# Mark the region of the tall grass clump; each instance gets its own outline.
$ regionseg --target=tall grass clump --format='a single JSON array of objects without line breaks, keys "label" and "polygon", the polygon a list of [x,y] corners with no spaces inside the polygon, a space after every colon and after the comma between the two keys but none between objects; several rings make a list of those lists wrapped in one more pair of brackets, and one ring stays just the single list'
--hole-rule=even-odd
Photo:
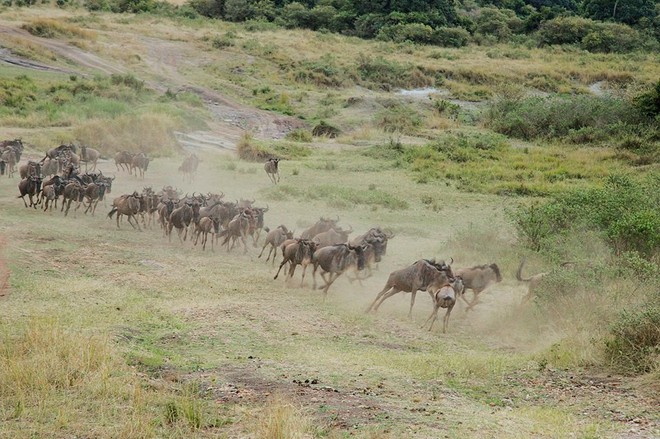
[{"label": "tall grass clump", "polygon": [[271,398],[259,412],[254,424],[254,431],[255,437],[266,439],[304,439],[313,436],[313,424],[300,407],[280,395],[277,395]]},{"label": "tall grass clump", "polygon": [[255,140],[252,134],[246,132],[239,141],[237,145],[237,153],[240,158],[247,161],[258,161],[256,162],[264,161],[272,157],[277,157],[279,156],[266,147]]},{"label": "tall grass clump", "polygon": [[92,40],[96,38],[96,34],[91,31],[83,29],[71,24],[62,22],[54,19],[36,19],[24,24],[22,28],[26,30],[33,35],[46,38],[65,37],[75,37],[87,40]]},{"label": "tall grass clump", "polygon": [[435,84],[436,80],[435,76],[428,73],[418,67],[408,64],[403,64],[380,57],[373,58],[367,55],[361,54],[358,58],[356,67],[358,76],[357,81],[366,87],[374,89],[391,90],[397,88],[417,88],[431,86]]}]

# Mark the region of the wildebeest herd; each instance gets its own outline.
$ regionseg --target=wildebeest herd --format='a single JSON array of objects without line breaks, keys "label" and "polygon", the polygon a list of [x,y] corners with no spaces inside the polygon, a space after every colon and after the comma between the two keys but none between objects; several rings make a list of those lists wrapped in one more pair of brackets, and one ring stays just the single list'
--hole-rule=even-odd
[{"label": "wildebeest herd", "polygon": [[[317,288],[317,271],[324,283],[320,287],[325,298],[331,285],[344,273],[349,280],[360,282],[372,275],[376,266],[386,254],[388,243],[395,235],[376,226],[353,238],[349,238],[354,228],[345,229],[339,225],[339,218],[321,218],[298,235],[284,224],[271,229],[266,228],[264,218],[270,207],[257,207],[254,200],[225,201],[223,193],[201,193],[185,194],[170,185],[156,192],[150,187],[114,198],[107,216],[115,219],[118,229],[124,216],[133,229],[160,227],[170,243],[175,229],[179,242],[189,241],[205,250],[210,239],[211,252],[219,244],[229,253],[239,244],[247,254],[249,241],[256,247],[261,244],[260,259],[268,246],[266,261],[274,265],[278,252],[282,258],[274,278],[284,270],[286,281],[292,280],[298,265],[302,270],[300,286],[304,286],[307,267],[311,266],[313,289]],[[85,147],[80,154],[94,166],[93,171],[80,172],[75,146],[69,143],[49,150],[41,161],[29,161],[20,167],[21,177],[19,191],[26,207],[37,207],[43,203],[43,210],[51,210],[61,197],[61,210],[66,217],[73,203],[76,211],[82,206],[93,216],[98,204],[111,190],[114,178],[95,171],[98,151]],[[417,291],[427,291],[435,305],[427,322],[431,331],[440,307],[447,310],[443,320],[443,333],[447,328],[449,316],[458,298],[462,298],[470,311],[478,302],[478,295],[487,288],[502,280],[498,265],[492,264],[454,270],[444,260],[420,259],[409,266],[391,273],[386,283],[367,310],[376,312],[385,300],[400,292],[411,293],[409,315],[411,317]],[[131,154],[124,151],[115,156],[116,167],[143,176],[150,160],[144,154]],[[24,148],[20,140],[0,142],[0,152],[5,169],[14,169]],[[182,166],[189,176],[194,175],[199,159],[191,153]],[[267,174],[276,174],[277,162],[266,164]],[[473,300],[469,303],[463,294],[467,289],[473,289]],[[264,243],[259,243],[262,230],[266,232]],[[278,182],[273,175],[271,181]]]}]

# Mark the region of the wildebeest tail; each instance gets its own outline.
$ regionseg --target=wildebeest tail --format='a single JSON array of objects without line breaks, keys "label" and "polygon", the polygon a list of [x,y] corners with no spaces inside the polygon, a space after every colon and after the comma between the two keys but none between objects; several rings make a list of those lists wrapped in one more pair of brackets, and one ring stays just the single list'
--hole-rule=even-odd
[{"label": "wildebeest tail", "polygon": [[110,218],[112,218],[115,212],[117,212],[117,208],[115,207],[114,206],[110,212],[109,212],[107,216]]},{"label": "wildebeest tail", "polygon": [[524,282],[528,282],[531,280],[531,276],[530,278],[523,278],[522,275],[523,266],[524,266],[526,260],[524,257],[521,261],[521,262],[516,273],[516,279],[519,281]]}]

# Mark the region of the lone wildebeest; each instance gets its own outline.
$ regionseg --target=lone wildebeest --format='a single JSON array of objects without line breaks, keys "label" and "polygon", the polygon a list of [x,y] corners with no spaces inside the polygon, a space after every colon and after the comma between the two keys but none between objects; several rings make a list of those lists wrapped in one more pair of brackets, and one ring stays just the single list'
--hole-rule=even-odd
[{"label": "lone wildebeest", "polygon": [[269,158],[267,162],[265,163],[264,167],[265,171],[270,179],[276,185],[280,180],[279,170],[278,166],[280,159],[278,158]]}]

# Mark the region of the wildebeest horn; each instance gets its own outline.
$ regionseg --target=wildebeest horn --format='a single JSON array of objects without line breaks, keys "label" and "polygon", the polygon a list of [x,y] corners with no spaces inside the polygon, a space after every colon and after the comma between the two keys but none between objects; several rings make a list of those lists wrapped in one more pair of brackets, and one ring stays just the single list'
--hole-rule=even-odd
[{"label": "wildebeest horn", "polygon": [[263,212],[267,212],[269,210],[269,206],[268,203],[266,208],[263,208]]},{"label": "wildebeest horn", "polygon": [[454,261],[453,258],[450,258],[450,262],[446,265],[452,265]]},{"label": "wildebeest horn", "polygon": [[345,231],[348,233],[354,232],[353,231],[352,225],[349,225],[350,230]]},{"label": "wildebeest horn", "polygon": [[255,203],[256,200],[254,199],[249,203],[251,204]]}]

